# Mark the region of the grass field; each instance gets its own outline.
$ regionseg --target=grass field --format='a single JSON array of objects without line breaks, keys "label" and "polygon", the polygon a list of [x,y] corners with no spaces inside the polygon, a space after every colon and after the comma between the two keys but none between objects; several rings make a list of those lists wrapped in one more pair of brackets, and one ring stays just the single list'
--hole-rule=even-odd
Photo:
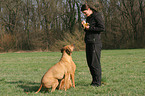
[{"label": "grass field", "polygon": [[[56,90],[55,92],[51,93],[45,92],[43,88],[38,94],[33,93],[39,88],[40,82],[40,81],[44,73],[52,66],[60,60],[61,54],[60,52],[43,52],[21,53],[8,53],[0,54],[0,96],[145,96],[145,49],[129,49],[127,50],[102,50],[101,64],[102,66],[102,81],[105,82],[105,85],[100,87],[94,87],[90,86],[91,81],[91,77],[87,65],[85,57],[85,52],[83,51],[77,52],[73,52],[72,56],[75,63],[77,67],[75,75],[75,79],[76,87],[75,89],[73,88],[68,89],[66,92],[62,90]],[[26,92],[30,92],[28,94],[24,93]]]}]

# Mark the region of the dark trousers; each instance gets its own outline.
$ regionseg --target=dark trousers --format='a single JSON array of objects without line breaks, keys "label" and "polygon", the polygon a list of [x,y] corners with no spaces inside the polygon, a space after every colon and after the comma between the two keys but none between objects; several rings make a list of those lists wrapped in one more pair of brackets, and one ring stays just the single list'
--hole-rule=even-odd
[{"label": "dark trousers", "polygon": [[86,44],[86,53],[87,63],[89,67],[91,75],[92,75],[92,84],[98,84],[96,85],[101,86],[101,66],[100,62],[101,52],[102,44],[99,44],[90,43]]}]

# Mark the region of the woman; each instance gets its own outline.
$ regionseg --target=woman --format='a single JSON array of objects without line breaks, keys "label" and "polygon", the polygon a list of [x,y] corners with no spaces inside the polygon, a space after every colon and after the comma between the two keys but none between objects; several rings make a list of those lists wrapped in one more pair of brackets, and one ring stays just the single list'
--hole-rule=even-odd
[{"label": "woman", "polygon": [[[83,6],[82,4],[81,10],[84,14],[85,15],[87,16],[86,21],[88,24],[89,25],[85,26],[84,30],[86,34],[85,35],[86,51],[87,64],[88,64],[90,71],[90,72],[92,76],[92,81],[91,85],[94,86],[101,86],[101,66],[100,62],[101,52],[102,45],[101,40],[101,34],[99,34],[105,30],[105,27],[102,19],[101,14],[94,9],[89,6],[88,4],[84,4]],[[84,22],[83,20],[82,25]]]}]

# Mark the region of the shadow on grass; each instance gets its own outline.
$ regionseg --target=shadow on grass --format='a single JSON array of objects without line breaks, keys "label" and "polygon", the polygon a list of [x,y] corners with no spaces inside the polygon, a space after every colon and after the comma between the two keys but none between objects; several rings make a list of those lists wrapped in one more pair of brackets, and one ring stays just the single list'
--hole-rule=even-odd
[{"label": "shadow on grass", "polygon": [[90,84],[90,83],[83,81],[79,82],[78,83],[77,81],[76,86],[89,86]]},{"label": "shadow on grass", "polygon": [[[2,81],[8,84],[14,85],[20,88],[22,88],[25,93],[34,93],[39,89],[40,85],[40,83],[33,82],[27,81],[20,81],[22,80],[18,81],[14,81],[8,82],[4,80],[6,79],[1,79],[0,81]],[[38,92],[43,93],[48,93],[52,90],[50,88],[48,92],[48,89],[43,87],[42,87],[40,91]],[[58,87],[55,89],[58,90]],[[60,82],[60,81],[59,80],[59,82]],[[58,84],[58,86],[59,86],[59,85]]]},{"label": "shadow on grass", "polygon": [[[86,87],[91,86],[91,82],[83,80],[81,80],[75,84],[77,85],[75,86],[79,85],[77,86],[82,86]],[[107,85],[107,79],[103,77],[101,81],[101,86],[103,86]]]},{"label": "shadow on grass", "polygon": [[[35,92],[39,89],[40,85],[40,83],[33,82],[25,81],[13,81],[9,82],[5,82],[5,83],[17,85],[15,86],[19,87],[23,89],[25,93],[30,92],[31,93]],[[39,91],[42,92],[46,91],[46,89],[42,87],[43,88]]]}]

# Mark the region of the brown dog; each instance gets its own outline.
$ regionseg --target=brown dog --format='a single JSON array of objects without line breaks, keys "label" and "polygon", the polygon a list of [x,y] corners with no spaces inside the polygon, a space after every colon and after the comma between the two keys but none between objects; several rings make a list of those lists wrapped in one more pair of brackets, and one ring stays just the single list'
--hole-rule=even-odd
[{"label": "brown dog", "polygon": [[[74,89],[75,87],[75,82],[74,77],[76,66],[72,59],[71,55],[73,50],[74,50],[74,45],[68,45],[66,46],[61,49],[62,55],[62,56],[59,62],[57,63],[48,70],[44,75],[41,80],[41,84],[40,87],[37,92],[34,93],[38,93],[41,90],[42,86],[46,88],[51,88],[52,86],[52,88],[51,92],[55,91],[55,90],[58,85],[59,84],[58,79],[63,79],[64,76],[64,83],[66,86],[69,80],[67,79],[71,76],[73,84]],[[67,88],[65,85],[65,90],[66,92]]]}]

